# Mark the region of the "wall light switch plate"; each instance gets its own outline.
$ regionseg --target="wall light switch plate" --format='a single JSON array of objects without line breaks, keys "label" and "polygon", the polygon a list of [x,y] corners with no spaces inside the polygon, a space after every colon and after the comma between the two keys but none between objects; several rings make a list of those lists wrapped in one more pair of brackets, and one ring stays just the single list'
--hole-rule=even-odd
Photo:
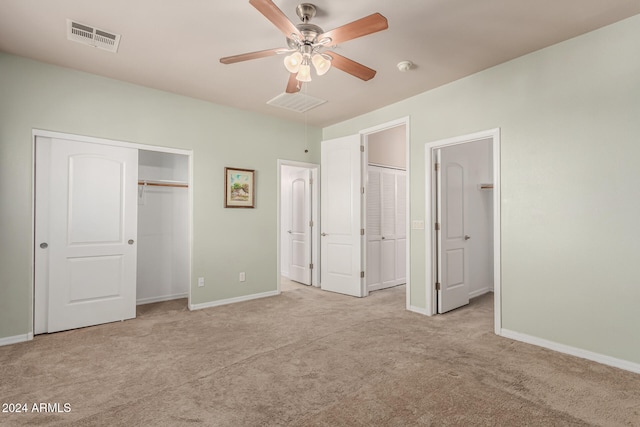
[{"label": "wall light switch plate", "polygon": [[204,277],[199,277],[198,280],[198,287],[204,287],[205,284]]},{"label": "wall light switch plate", "polygon": [[424,221],[420,220],[413,220],[412,223],[412,229],[424,229]]}]

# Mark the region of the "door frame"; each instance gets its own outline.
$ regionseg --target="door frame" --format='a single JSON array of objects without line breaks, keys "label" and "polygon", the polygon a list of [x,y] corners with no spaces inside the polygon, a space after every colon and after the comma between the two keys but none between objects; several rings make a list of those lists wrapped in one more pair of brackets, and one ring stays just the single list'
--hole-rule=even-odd
[{"label": "door frame", "polygon": [[277,159],[277,229],[276,238],[277,258],[277,293],[281,294],[281,247],[282,241],[281,234],[283,229],[281,208],[282,200],[281,188],[282,184],[282,166],[289,166],[309,169],[311,172],[311,177],[312,181],[310,194],[311,198],[311,217],[313,222],[313,226],[311,232],[311,262],[314,267],[311,273],[311,286],[320,287],[319,273],[321,260],[319,255],[320,251],[320,218],[319,189],[320,165],[318,164],[282,159]]},{"label": "door frame", "polygon": [[437,192],[435,187],[436,181],[435,176],[436,172],[433,167],[436,151],[441,148],[488,139],[492,139],[493,177],[493,243],[494,295],[494,332],[499,335],[501,330],[501,219],[500,148],[500,127],[470,134],[453,137],[432,142],[425,143],[425,215],[426,219],[425,234],[425,267],[426,289],[425,314],[432,315],[437,314],[436,267],[436,235],[434,227],[437,218],[436,203]]},{"label": "door frame", "polygon": [[31,199],[32,203],[31,210],[32,219],[31,240],[32,244],[31,259],[31,296],[30,312],[31,324],[30,334],[32,338],[35,327],[35,314],[37,301],[35,300],[36,288],[40,294],[46,289],[48,283],[36,280],[35,254],[37,249],[37,245],[35,232],[36,208],[36,139],[40,137],[63,139],[81,142],[114,146],[142,150],[184,155],[188,157],[188,220],[189,224],[188,237],[189,241],[188,250],[189,275],[188,306],[190,306],[191,300],[193,253],[193,150],[148,145],[80,135],[36,129],[32,129],[32,180],[31,189],[32,195]]},{"label": "door frame", "polygon": [[[411,197],[410,172],[410,117],[406,116],[401,118],[359,131],[364,149],[364,154],[362,164],[363,185],[366,187],[367,168],[368,164],[368,137],[369,135],[403,125],[405,126],[405,145],[406,167],[406,238],[406,271],[405,304],[407,310],[411,310],[411,271],[410,267],[411,253],[411,240],[410,219],[411,215],[410,208]],[[365,190],[362,200],[362,226],[365,230],[365,234],[362,238],[362,252],[361,256],[365,274],[367,274],[366,257],[367,226],[366,221],[366,209],[367,203]],[[369,295],[368,289],[365,284],[365,288],[364,297]]]}]

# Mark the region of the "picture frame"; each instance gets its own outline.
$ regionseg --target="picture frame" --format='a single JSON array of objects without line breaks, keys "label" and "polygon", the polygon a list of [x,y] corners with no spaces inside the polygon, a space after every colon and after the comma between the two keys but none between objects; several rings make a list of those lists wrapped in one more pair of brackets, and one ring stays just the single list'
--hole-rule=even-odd
[{"label": "picture frame", "polygon": [[224,190],[224,195],[225,199],[224,208],[255,208],[255,170],[229,167],[225,167]]}]

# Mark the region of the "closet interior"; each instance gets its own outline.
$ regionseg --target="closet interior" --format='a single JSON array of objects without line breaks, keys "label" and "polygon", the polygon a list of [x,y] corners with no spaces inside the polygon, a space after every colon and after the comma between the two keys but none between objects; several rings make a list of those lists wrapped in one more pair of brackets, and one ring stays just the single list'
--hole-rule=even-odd
[{"label": "closet interior", "polygon": [[136,301],[138,305],[187,297],[189,288],[189,260],[188,179],[188,156],[162,152],[139,150],[138,182],[138,242],[137,265],[137,292]]}]

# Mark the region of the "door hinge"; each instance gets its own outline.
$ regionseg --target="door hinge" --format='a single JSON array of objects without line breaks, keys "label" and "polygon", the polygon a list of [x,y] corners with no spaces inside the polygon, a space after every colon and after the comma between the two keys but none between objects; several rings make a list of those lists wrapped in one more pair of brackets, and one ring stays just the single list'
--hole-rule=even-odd
[{"label": "door hinge", "polygon": [[366,151],[365,150],[364,146],[360,146],[360,151],[362,152]]},{"label": "door hinge", "polygon": [[435,230],[438,231],[441,229],[440,223],[436,222],[435,225]]},{"label": "door hinge", "polygon": [[441,286],[440,282],[437,282],[435,283],[436,291],[440,291],[441,287]]},{"label": "door hinge", "polygon": [[362,187],[361,190],[362,194],[365,194],[365,187]]},{"label": "door hinge", "polygon": [[363,237],[365,234],[365,230],[366,229],[362,228],[360,233]]},{"label": "door hinge", "polygon": [[360,276],[362,278],[366,277],[365,276],[365,272],[363,271],[361,271]]},{"label": "door hinge", "polygon": [[312,221],[310,221],[309,224],[310,227],[313,227],[314,226],[314,222]]},{"label": "door hinge", "polygon": [[435,163],[434,166],[434,168],[436,172],[439,171],[440,167],[440,163]]},{"label": "door hinge", "polygon": [[309,263],[309,268],[312,269],[314,268],[314,266],[312,262],[310,265]]},{"label": "door hinge", "polygon": [[309,180],[309,184],[310,186],[313,185],[313,178],[310,178]]}]

